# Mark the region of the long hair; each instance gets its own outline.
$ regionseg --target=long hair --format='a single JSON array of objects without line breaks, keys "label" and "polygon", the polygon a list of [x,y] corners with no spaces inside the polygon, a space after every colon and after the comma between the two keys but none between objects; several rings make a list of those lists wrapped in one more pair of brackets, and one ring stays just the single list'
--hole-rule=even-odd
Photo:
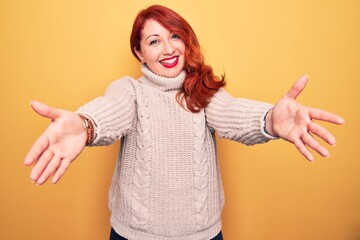
[{"label": "long hair", "polygon": [[221,75],[221,78],[215,76],[211,67],[205,64],[198,40],[193,30],[187,21],[174,11],[163,6],[157,5],[153,5],[139,12],[134,22],[130,39],[131,50],[134,56],[139,59],[135,51],[140,51],[141,32],[147,19],[152,19],[163,25],[168,30],[178,35],[185,44],[185,64],[184,68],[186,75],[183,85],[177,95],[177,100],[181,105],[185,101],[187,109],[188,109],[192,112],[198,112],[202,109],[206,108],[209,103],[211,98],[219,89],[225,85],[225,77]]}]

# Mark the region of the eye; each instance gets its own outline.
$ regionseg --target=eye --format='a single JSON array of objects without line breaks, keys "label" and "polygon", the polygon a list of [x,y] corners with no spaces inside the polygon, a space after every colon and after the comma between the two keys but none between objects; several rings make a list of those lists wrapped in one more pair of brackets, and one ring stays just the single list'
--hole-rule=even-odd
[{"label": "eye", "polygon": [[159,43],[159,41],[157,40],[151,40],[149,44],[149,45],[153,46],[151,45],[155,45]]},{"label": "eye", "polygon": [[174,33],[174,34],[171,35],[171,38],[174,39],[180,39],[179,35],[178,35]]}]

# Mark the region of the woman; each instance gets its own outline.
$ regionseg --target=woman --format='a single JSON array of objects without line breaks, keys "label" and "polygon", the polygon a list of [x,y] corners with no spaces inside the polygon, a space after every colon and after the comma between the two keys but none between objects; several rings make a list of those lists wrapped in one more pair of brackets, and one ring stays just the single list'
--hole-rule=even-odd
[{"label": "woman", "polygon": [[137,80],[126,77],[112,83],[103,96],[95,99],[83,106],[75,113],[53,108],[34,101],[30,104],[37,113],[53,120],[50,125],[34,144],[25,159],[25,164],[29,166],[34,164],[30,178],[40,185],[53,175],[52,182],[57,183],[70,164],[87,145],[97,146],[111,144],[120,138],[122,143],[110,190],[109,204],[111,212],[111,239],[222,239],[221,228],[221,215],[224,199],[216,151],[215,132],[221,137],[240,142],[249,145],[266,142],[272,139],[281,138],[294,144],[308,160],[313,161],[313,157],[307,148],[312,148],[321,155],[325,157],[329,155],[328,151],[313,138],[313,133],[331,145],[335,144],[335,138],[326,130],[311,120],[316,119],[341,125],[345,121],[340,117],[324,111],[303,106],[294,100],[306,86],[307,76],[302,77],[276,105],[244,99],[237,99],[230,96],[223,88],[226,80],[214,76],[211,67],[204,64],[198,41],[189,24],[175,12],[165,7],[154,5],[140,12],[135,20],[131,36],[131,48],[134,55],[141,61],[141,69],[144,75]]}]

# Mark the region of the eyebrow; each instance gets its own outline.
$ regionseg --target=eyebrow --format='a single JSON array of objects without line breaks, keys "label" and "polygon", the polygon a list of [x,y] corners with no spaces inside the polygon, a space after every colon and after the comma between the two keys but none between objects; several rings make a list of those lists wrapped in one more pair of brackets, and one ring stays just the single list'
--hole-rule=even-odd
[{"label": "eyebrow", "polygon": [[149,35],[146,39],[146,40],[151,37],[153,36],[158,37],[159,37],[159,34],[151,34],[153,35]]}]

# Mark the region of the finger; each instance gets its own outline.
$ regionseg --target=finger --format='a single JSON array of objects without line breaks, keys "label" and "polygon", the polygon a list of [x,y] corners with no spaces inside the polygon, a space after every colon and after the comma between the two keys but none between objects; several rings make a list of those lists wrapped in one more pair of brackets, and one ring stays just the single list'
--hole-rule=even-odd
[{"label": "finger", "polygon": [[315,139],[311,134],[307,133],[302,136],[302,141],[303,143],[311,148],[317,152],[322,156],[325,157],[329,157],[330,154],[329,153],[327,149],[325,148],[317,141]]},{"label": "finger", "polygon": [[48,150],[45,150],[38,160],[32,170],[30,175],[30,179],[35,182],[37,182],[37,181],[51,159],[52,159],[53,155],[52,151]]},{"label": "finger", "polygon": [[50,162],[48,164],[45,169],[42,173],[40,177],[38,179],[36,183],[40,185],[46,182],[50,176],[54,173],[59,166],[61,162],[61,158],[59,156],[55,155],[54,155]]},{"label": "finger", "polygon": [[309,76],[305,75],[295,82],[295,83],[287,93],[286,95],[287,97],[292,99],[296,99],[298,95],[302,92],[306,85],[308,81],[308,77]]},{"label": "finger", "polygon": [[31,165],[35,162],[37,161],[44,151],[48,148],[49,144],[49,140],[45,135],[41,135],[36,141],[31,148],[27,154],[25,158],[24,163],[26,166],[30,166]]},{"label": "finger", "polygon": [[301,154],[308,160],[312,162],[314,161],[313,155],[310,152],[302,141],[301,139],[296,139],[298,140],[295,140],[294,144]]},{"label": "finger", "polygon": [[337,115],[326,111],[321,109],[311,108],[309,110],[310,117],[313,119],[315,119],[332,123],[337,124],[342,124],[346,121],[343,118]]},{"label": "finger", "polygon": [[70,164],[70,161],[67,159],[63,159],[60,164],[60,165],[56,171],[53,177],[51,182],[54,184],[56,184],[61,178],[65,173],[68,168]]},{"label": "finger", "polygon": [[57,109],[49,106],[43,103],[33,100],[30,103],[30,104],[34,111],[38,113],[40,115],[44,117],[52,119],[52,120],[57,119],[60,115],[60,111]]},{"label": "finger", "polygon": [[335,145],[336,144],[336,140],[334,136],[328,131],[325,128],[318,124],[314,122],[308,125],[308,127],[309,131],[322,139],[326,142],[331,145]]}]

